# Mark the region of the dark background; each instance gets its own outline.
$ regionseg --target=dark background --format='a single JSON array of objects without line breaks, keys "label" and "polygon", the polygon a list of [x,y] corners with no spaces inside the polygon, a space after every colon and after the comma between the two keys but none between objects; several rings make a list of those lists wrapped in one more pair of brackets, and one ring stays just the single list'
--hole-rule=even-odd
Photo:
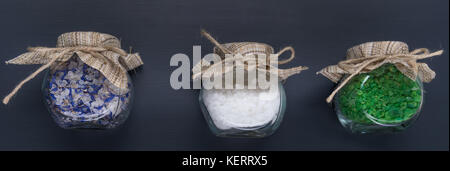
[{"label": "dark background", "polygon": [[[53,121],[42,102],[40,87],[43,77],[42,73],[24,86],[8,105],[0,105],[0,150],[290,150],[449,150],[449,1],[445,0],[325,0],[287,1],[213,0],[189,1],[176,0],[131,1],[93,0],[87,1],[61,0],[1,0],[0,5],[0,60],[4,61],[25,52],[28,46],[55,46],[57,35],[71,31],[93,31],[109,33],[120,38],[125,49],[130,46],[141,55],[145,64],[141,70],[132,75],[136,93],[134,106],[129,119],[120,129],[112,131],[72,131],[59,128]],[[288,79],[285,85],[287,96],[287,110],[284,120],[274,136],[261,139],[230,139],[214,137],[200,112],[197,90],[173,90],[169,84],[170,73],[176,68],[169,66],[169,60],[175,53],[184,53],[192,57],[192,45],[202,45],[202,54],[210,53],[213,46],[198,34],[201,28],[206,29],[221,42],[252,41],[268,43],[278,50],[287,45],[293,46],[297,52],[297,58],[285,67],[299,65],[310,66],[309,70]],[[348,48],[359,43],[377,40],[397,40],[407,42],[412,49],[425,47],[434,50],[445,49],[445,54],[425,60],[437,74],[436,80],[424,85],[426,94],[421,115],[414,125],[402,133],[391,135],[352,135],[345,131],[338,121],[333,109],[325,103],[325,99],[335,85],[322,76],[314,74],[320,69],[343,59]],[[19,82],[35,70],[39,66],[21,66],[0,64],[0,95],[4,96]]]}]

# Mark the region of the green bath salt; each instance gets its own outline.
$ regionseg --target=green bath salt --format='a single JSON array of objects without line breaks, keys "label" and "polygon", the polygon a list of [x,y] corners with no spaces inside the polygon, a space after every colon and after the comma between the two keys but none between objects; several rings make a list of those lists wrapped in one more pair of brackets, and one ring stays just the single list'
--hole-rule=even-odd
[{"label": "green bath salt", "polygon": [[420,108],[422,100],[422,92],[420,80],[412,80],[404,75],[392,64],[386,64],[368,73],[362,73],[352,78],[339,92],[336,100],[343,116],[355,123],[366,124],[399,124],[412,118],[417,113]]}]

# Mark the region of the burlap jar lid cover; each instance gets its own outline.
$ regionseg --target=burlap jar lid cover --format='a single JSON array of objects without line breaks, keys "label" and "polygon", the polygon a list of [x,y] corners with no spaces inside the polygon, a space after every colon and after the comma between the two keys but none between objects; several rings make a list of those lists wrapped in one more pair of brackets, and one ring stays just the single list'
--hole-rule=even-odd
[{"label": "burlap jar lid cover", "polygon": [[330,95],[326,100],[329,104],[335,95],[349,80],[360,73],[367,73],[387,63],[390,63],[395,65],[397,69],[410,79],[415,80],[418,78],[422,81],[427,83],[433,80],[436,75],[434,71],[430,69],[426,63],[419,63],[417,60],[428,58],[443,54],[443,49],[432,53],[426,48],[421,48],[410,52],[407,43],[396,41],[379,41],[377,42],[369,42],[358,45],[348,49],[347,53],[346,60],[340,62],[336,65],[332,65],[325,68],[318,72],[332,81],[336,83],[345,75],[348,75]]},{"label": "burlap jar lid cover", "polygon": [[27,52],[13,59],[6,61],[6,64],[18,64],[22,65],[29,64],[43,64],[42,66],[16,86],[12,92],[3,99],[3,103],[7,104],[12,96],[28,81],[34,78],[38,74],[53,64],[61,63],[69,60],[72,56],[76,55],[86,64],[102,73],[112,84],[121,89],[127,90],[127,71],[132,70],[144,64],[138,53],[128,53],[121,49],[120,40],[114,36],[107,34],[95,32],[69,32],[59,36],[57,40],[57,45],[55,48],[43,47],[30,47]]},{"label": "burlap jar lid cover", "polygon": [[[224,74],[229,72],[233,72],[237,66],[244,66],[244,70],[249,71],[264,71],[267,73],[278,75],[281,80],[284,80],[293,75],[299,73],[304,70],[308,69],[308,67],[300,66],[287,69],[280,69],[273,64],[277,61],[277,65],[285,64],[291,61],[295,58],[295,52],[293,48],[289,46],[284,48],[273,56],[273,58],[269,58],[269,62],[264,65],[263,63],[258,63],[255,55],[265,54],[268,57],[275,52],[272,46],[263,43],[253,42],[237,42],[221,44],[208,33],[204,30],[201,30],[201,34],[211,41],[215,46],[213,52],[221,57],[221,61],[215,63],[209,66],[202,66],[202,63],[210,63],[204,59],[193,67],[193,79],[206,78],[212,77],[216,73]],[[291,56],[287,59],[279,61],[278,57],[286,51],[291,51]],[[225,54],[230,54],[233,56],[225,59]],[[236,57],[237,53],[241,55],[240,57]],[[230,63],[229,65],[224,63]]]}]

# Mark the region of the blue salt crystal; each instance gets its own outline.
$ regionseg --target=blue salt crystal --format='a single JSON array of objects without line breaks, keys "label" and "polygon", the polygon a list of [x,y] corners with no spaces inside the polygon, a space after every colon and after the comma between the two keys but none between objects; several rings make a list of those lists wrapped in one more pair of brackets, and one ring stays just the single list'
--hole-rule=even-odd
[{"label": "blue salt crystal", "polygon": [[61,72],[63,72],[63,74],[61,78],[61,80],[64,80],[68,72],[67,70]]},{"label": "blue salt crystal", "polygon": [[114,94],[110,94],[111,96],[105,99],[104,102],[109,102],[115,97]]},{"label": "blue salt crystal", "polygon": [[56,100],[56,98],[54,94],[50,94],[50,97],[54,100]]},{"label": "blue salt crystal", "polygon": [[78,94],[79,94],[83,91],[80,89],[75,89],[75,93]]},{"label": "blue salt crystal", "polygon": [[95,108],[95,109],[99,110],[104,107],[102,106],[98,106],[93,108]]}]

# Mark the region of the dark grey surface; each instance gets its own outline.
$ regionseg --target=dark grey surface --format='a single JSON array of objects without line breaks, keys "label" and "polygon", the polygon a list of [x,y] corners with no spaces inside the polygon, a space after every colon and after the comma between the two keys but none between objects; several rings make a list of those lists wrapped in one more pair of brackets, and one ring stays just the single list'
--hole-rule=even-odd
[{"label": "dark grey surface", "polygon": [[[110,33],[121,38],[123,47],[131,46],[142,55],[145,65],[142,70],[133,76],[137,94],[131,116],[121,129],[113,131],[71,131],[58,128],[43,105],[40,89],[43,73],[26,84],[8,106],[0,105],[0,150],[290,150],[449,150],[449,144],[449,4],[449,0],[346,0],[266,1],[223,0],[219,1],[165,1],[161,0],[147,1],[102,1],[14,0],[1,0],[0,5],[0,60],[4,61],[25,52],[27,46],[54,46],[58,35],[70,31],[94,31]],[[306,71],[290,78],[285,85],[287,93],[287,110],[283,123],[272,137],[261,139],[225,139],[212,136],[201,113],[197,99],[198,92],[193,90],[172,90],[169,84],[169,76],[174,67],[169,67],[169,58],[176,53],[185,53],[192,57],[192,45],[202,45],[202,54],[211,53],[212,45],[199,35],[200,28],[205,28],[222,42],[241,41],[254,41],[267,43],[278,49],[291,44],[297,50],[297,58],[287,66],[302,65],[311,67]],[[422,114],[412,127],[401,134],[361,136],[348,134],[340,125],[332,108],[325,103],[325,98],[334,86],[332,82],[314,73],[323,67],[336,63],[344,57],[347,48],[360,43],[375,40],[398,40],[407,42],[411,49],[425,47],[434,50],[445,49],[445,54],[426,61],[437,74],[437,78],[425,86],[426,94]],[[0,64],[0,96],[5,95],[20,81],[39,66],[18,66]]]}]

